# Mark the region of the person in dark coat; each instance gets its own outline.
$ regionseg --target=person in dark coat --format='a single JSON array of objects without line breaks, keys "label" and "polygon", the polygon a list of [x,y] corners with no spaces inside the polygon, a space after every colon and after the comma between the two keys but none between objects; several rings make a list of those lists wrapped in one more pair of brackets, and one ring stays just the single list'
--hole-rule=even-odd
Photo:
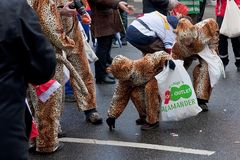
[{"label": "person in dark coat", "polygon": [[169,0],[144,0],[142,1],[143,7],[143,13],[149,13],[155,11],[157,11],[166,16],[169,14],[169,10],[168,8],[169,4]]},{"label": "person in dark coat", "polygon": [[115,82],[114,78],[108,75],[106,71],[107,63],[111,64],[112,59],[110,55],[110,54],[112,43],[115,33],[124,31],[124,30],[120,17],[119,13],[118,8],[129,13],[133,10],[133,6],[127,4],[126,2],[117,0],[88,0],[90,7],[92,11],[91,17],[92,19],[91,26],[91,30],[93,34],[93,35],[97,40],[96,54],[99,59],[99,60],[95,62],[95,73],[96,83],[99,84],[114,84]]},{"label": "person in dark coat", "polygon": [[35,13],[25,0],[1,0],[0,3],[0,49],[0,160],[28,160],[28,138],[31,126],[31,117],[25,101],[28,82],[34,85],[38,85],[46,82],[51,79],[54,74],[56,65],[56,59],[53,48],[42,32],[38,19]]}]

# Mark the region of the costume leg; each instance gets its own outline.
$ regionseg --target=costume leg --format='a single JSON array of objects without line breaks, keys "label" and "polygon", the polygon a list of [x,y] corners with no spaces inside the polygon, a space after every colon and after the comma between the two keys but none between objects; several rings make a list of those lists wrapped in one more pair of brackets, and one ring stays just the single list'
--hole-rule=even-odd
[{"label": "costume leg", "polygon": [[[58,136],[58,130],[60,114],[61,109],[62,105],[62,99],[63,89],[61,86],[50,99],[44,103],[40,101],[39,100],[38,105],[36,109],[36,121],[38,125],[39,133],[39,135],[36,140],[36,150],[40,152],[53,152],[57,149],[59,145]],[[56,72],[54,77],[59,83],[63,84],[63,65],[58,63],[57,65]]]},{"label": "costume leg", "polygon": [[[76,43],[75,48],[72,52],[68,52],[67,54],[67,58],[79,74],[83,80],[87,88],[89,93],[87,97],[86,96],[87,106],[83,107],[84,106],[78,106],[79,108],[80,109],[84,111],[87,110],[91,109],[96,108],[96,95],[93,77],[86,54],[84,48],[83,36],[78,27],[78,25],[75,25],[73,32],[70,33],[70,35]],[[73,88],[74,94],[76,98],[77,91],[76,93],[76,89]],[[72,83],[72,76],[70,76],[70,80]]]},{"label": "costume leg", "polygon": [[200,58],[199,59],[200,64],[198,64],[195,68],[193,72],[193,83],[195,91],[197,98],[203,100],[208,101],[210,97],[212,89],[210,84],[210,80],[208,70],[208,66],[207,62]]},{"label": "costume leg", "polygon": [[145,101],[146,105],[147,121],[149,124],[153,124],[159,121],[160,105],[160,96],[158,92],[158,87],[157,80],[154,78],[147,83],[145,87]]},{"label": "costume leg", "polygon": [[[90,66],[85,53],[79,53],[82,55],[76,54],[72,54],[67,57],[68,59],[74,67],[79,74],[83,80],[87,88],[89,93],[85,98],[87,103],[86,106],[85,106],[78,104],[78,108],[83,111],[93,109],[97,108],[96,107],[96,93],[94,83],[93,75],[91,72]],[[77,98],[78,90],[75,90],[77,89],[73,87],[73,91],[76,98]],[[71,75],[70,77],[71,85],[73,80],[72,76]]]},{"label": "costume leg", "polygon": [[144,90],[145,86],[141,86],[137,87],[134,87],[131,93],[131,99],[134,105],[138,112],[140,120],[141,119],[146,119],[146,109],[145,98],[145,94]]},{"label": "costume leg", "polygon": [[127,105],[129,101],[132,90],[132,86],[127,82],[121,82],[119,81],[115,90],[113,96],[110,106],[110,108],[108,110],[108,117],[117,118],[119,117],[124,110]]}]

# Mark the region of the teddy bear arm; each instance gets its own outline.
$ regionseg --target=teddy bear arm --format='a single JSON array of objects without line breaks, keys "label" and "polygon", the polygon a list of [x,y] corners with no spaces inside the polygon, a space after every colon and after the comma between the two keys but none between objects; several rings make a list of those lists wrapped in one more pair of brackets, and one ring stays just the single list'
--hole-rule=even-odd
[{"label": "teddy bear arm", "polygon": [[183,55],[185,55],[187,54],[183,51],[178,43],[179,42],[176,42],[173,47],[172,50],[172,58],[175,59],[179,59],[183,60]]},{"label": "teddy bear arm", "polygon": [[145,84],[140,86],[134,87],[134,88],[132,92],[131,93],[131,100],[133,103],[135,107],[138,112],[139,116],[139,118],[145,118],[146,116],[146,111],[145,96]]}]

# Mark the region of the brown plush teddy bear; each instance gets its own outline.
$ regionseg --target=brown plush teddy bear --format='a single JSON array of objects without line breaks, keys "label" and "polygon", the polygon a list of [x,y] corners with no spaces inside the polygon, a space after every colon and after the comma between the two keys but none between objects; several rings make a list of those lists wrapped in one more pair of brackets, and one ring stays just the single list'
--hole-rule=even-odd
[{"label": "brown plush teddy bear", "polygon": [[172,57],[175,59],[179,59],[184,60],[184,65],[187,69],[191,64],[194,58],[199,60],[199,65],[196,66],[193,72],[193,83],[199,105],[204,111],[208,111],[208,107],[206,104],[209,100],[212,89],[210,85],[210,81],[208,71],[208,66],[207,62],[198,56],[198,53],[204,49],[205,45],[208,45],[211,50],[215,50],[218,54],[218,46],[219,28],[217,23],[213,18],[206,19],[194,25],[187,19],[184,18],[180,19],[176,29],[174,31],[176,34],[176,42],[172,49]]},{"label": "brown plush teddy bear", "polygon": [[160,98],[158,92],[158,87],[157,82],[155,78],[156,75],[161,72],[167,60],[169,60],[170,68],[174,69],[175,65],[172,60],[170,62],[171,57],[169,54],[163,51],[159,51],[152,54],[148,54],[141,58],[137,60],[132,60],[124,56],[120,55],[116,56],[113,60],[112,64],[107,68],[107,72],[112,73],[117,80],[118,78],[118,83],[115,90],[110,107],[108,110],[108,117],[107,122],[111,131],[115,126],[115,119],[119,117],[127,105],[130,99],[131,99],[135,106],[139,114],[139,119],[135,121],[139,125],[143,125],[141,129],[145,130],[154,128],[158,126],[159,122]]}]

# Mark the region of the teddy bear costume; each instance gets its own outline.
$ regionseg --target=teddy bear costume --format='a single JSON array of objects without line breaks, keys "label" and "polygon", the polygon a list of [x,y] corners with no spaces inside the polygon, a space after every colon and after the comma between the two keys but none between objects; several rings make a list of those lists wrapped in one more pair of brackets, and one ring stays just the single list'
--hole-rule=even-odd
[{"label": "teddy bear costume", "polygon": [[[106,121],[109,125],[109,120],[113,121],[119,117],[127,105],[130,99],[131,99],[135,106],[139,114],[140,120],[146,121],[149,124],[154,124],[158,123],[159,119],[160,101],[160,97],[158,93],[157,81],[155,78],[156,75],[161,72],[167,60],[171,59],[170,58],[169,54],[164,51],[160,51],[152,54],[147,54],[143,57],[137,60],[131,60],[124,56],[119,55],[114,58],[112,63],[107,69],[108,72],[111,72],[118,81],[116,88],[114,92],[110,107],[108,110],[108,117],[111,118]],[[116,125],[110,122],[110,130],[112,125]]]},{"label": "teddy bear costume", "polygon": [[176,42],[172,49],[172,57],[175,59],[179,59],[184,60],[184,65],[186,69],[190,66],[194,58],[199,60],[199,64],[194,68],[193,73],[193,84],[198,100],[199,105],[204,111],[208,111],[207,103],[210,97],[212,89],[210,84],[210,80],[208,70],[208,65],[206,61],[201,58],[196,54],[203,50],[205,45],[208,45],[210,49],[218,53],[218,45],[219,29],[218,25],[214,19],[210,18],[204,20],[194,25],[187,19],[183,18],[180,19],[177,27],[174,31],[176,34]]}]

